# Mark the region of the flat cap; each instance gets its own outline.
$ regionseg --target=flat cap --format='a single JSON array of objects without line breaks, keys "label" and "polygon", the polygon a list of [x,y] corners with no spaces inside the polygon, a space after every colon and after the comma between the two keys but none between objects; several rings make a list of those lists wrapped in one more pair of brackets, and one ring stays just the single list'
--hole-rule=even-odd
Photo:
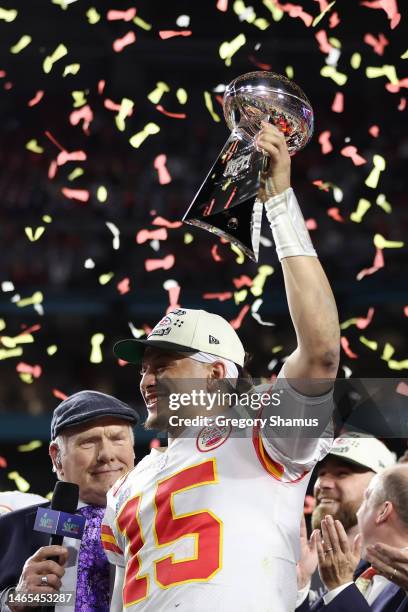
[{"label": "flat cap", "polygon": [[139,416],[136,410],[114,397],[97,391],[89,390],[85,390],[76,393],[61,402],[54,410],[51,422],[51,440],[54,440],[64,429],[104,417],[114,417],[128,421],[133,427],[139,420]]}]

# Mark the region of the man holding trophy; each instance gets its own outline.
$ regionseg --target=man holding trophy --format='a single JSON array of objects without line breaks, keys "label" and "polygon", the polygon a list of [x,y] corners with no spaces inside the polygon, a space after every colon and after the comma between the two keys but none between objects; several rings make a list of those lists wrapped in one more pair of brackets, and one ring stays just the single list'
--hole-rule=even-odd
[{"label": "man holding trophy", "polygon": [[205,311],[180,308],[167,314],[144,340],[126,339],[115,344],[115,355],[129,362],[142,364],[140,389],[148,411],[146,427],[168,431],[168,449],[155,449],[110,490],[101,536],[109,561],[116,565],[115,590],[111,610],[199,612],[217,611],[262,612],[291,612],[296,604],[296,563],[299,557],[299,530],[304,498],[312,468],[330,449],[332,440],[327,431],[332,409],[332,388],[339,362],[339,325],[335,302],[327,279],[316,254],[290,182],[290,153],[304,146],[310,136],[313,118],[310,106],[301,89],[283,77],[263,72],[240,76],[226,89],[225,110],[236,126],[184,219],[227,238],[240,245],[247,255],[257,260],[262,213],[265,209],[284,276],[288,304],[297,339],[297,347],[287,359],[274,386],[266,385],[271,398],[280,393],[282,414],[318,415],[319,426],[307,433],[304,427],[286,428],[272,424],[275,407],[264,403],[260,412],[266,423],[249,426],[237,436],[232,423],[221,425],[210,419],[205,426],[181,425],[182,417],[200,418],[242,413],[241,405],[212,405],[211,410],[192,401],[183,402],[177,414],[179,426],[174,428],[168,390],[191,389],[198,381],[200,388],[211,392],[217,383],[238,389],[246,353],[235,331],[225,319]]}]

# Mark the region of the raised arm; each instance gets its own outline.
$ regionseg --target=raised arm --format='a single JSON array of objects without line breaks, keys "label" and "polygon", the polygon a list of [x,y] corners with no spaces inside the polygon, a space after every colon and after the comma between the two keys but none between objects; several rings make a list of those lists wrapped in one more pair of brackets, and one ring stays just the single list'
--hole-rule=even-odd
[{"label": "raised arm", "polygon": [[[269,169],[259,195],[264,202],[268,219],[270,223],[278,255],[282,265],[287,298],[291,317],[297,337],[297,348],[288,358],[284,367],[285,376],[298,391],[308,394],[322,394],[331,387],[331,380],[335,378],[338,370],[340,347],[340,331],[336,304],[327,278],[314,249],[300,209],[290,185],[290,170],[291,164],[284,136],[278,129],[265,122],[257,138],[258,147],[270,155]],[[326,384],[305,383],[301,380],[326,379]]]}]

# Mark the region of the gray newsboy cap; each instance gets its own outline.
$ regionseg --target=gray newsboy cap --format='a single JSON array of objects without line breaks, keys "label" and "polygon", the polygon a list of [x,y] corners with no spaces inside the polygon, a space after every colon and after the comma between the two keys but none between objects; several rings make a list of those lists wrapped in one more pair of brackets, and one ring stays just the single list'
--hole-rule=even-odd
[{"label": "gray newsboy cap", "polygon": [[89,390],[85,390],[76,393],[61,402],[54,410],[51,425],[51,440],[53,440],[66,428],[92,421],[99,418],[111,416],[128,421],[133,427],[139,420],[139,416],[136,410],[114,397],[97,391]]}]

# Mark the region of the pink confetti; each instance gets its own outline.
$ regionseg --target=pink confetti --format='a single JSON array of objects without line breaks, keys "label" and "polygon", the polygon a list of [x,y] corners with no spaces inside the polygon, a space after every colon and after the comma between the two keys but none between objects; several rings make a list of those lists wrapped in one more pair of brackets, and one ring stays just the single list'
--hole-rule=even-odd
[{"label": "pink confetti", "polygon": [[89,105],[86,105],[81,108],[72,112],[69,118],[70,123],[75,126],[78,125],[80,121],[84,121],[82,127],[85,134],[89,136],[89,128],[90,124],[93,120],[94,117],[92,109]]},{"label": "pink confetti", "polygon": [[118,20],[131,21],[136,15],[136,8],[129,8],[129,9],[125,11],[115,10],[109,10],[107,14],[107,20],[113,21],[114,20]]},{"label": "pink confetti", "polygon": [[165,110],[163,106],[159,104],[160,105],[156,105],[156,110],[169,117],[179,119],[184,119],[188,116],[184,113],[176,113],[170,112]]},{"label": "pink confetti", "polygon": [[54,397],[63,401],[64,400],[68,398],[68,395],[57,389],[53,389],[52,394],[53,392]]},{"label": "pink confetti", "polygon": [[332,29],[338,26],[336,25],[339,25],[340,21],[340,20],[339,16],[337,12],[333,12],[330,16],[329,21],[329,27]]},{"label": "pink confetti", "polygon": [[42,325],[36,324],[32,326],[27,328],[25,325],[20,326],[24,329],[18,336],[23,336],[29,334],[35,333],[35,332],[40,330]]},{"label": "pink confetti", "polygon": [[309,14],[304,11],[302,6],[298,5],[290,4],[290,3],[283,5],[276,1],[275,3],[277,7],[283,11],[288,13],[290,17],[297,18],[299,17],[304,23],[308,27],[312,26],[313,21],[313,17]]},{"label": "pink confetti", "polygon": [[405,396],[408,396],[408,384],[407,384],[403,381],[402,381],[397,385],[396,392],[398,393]]},{"label": "pink confetti", "polygon": [[160,448],[160,440],[156,438],[155,438],[150,441],[149,446],[150,449],[155,448]]},{"label": "pink confetti", "polygon": [[369,309],[366,317],[358,317],[356,324],[357,328],[360,329],[365,329],[371,322],[375,311],[374,308],[370,307]]},{"label": "pink confetti", "polygon": [[40,102],[44,95],[44,91],[42,90],[38,90],[35,95],[28,103],[29,108],[34,106]]},{"label": "pink confetti", "polygon": [[118,357],[117,362],[120,367],[124,367],[124,366],[128,365],[129,362],[126,361],[119,358]]},{"label": "pink confetti", "polygon": [[80,189],[74,189],[63,187],[61,190],[64,196],[70,199],[74,199],[83,202],[88,202],[90,195],[89,197],[89,192],[88,190]]},{"label": "pink confetti", "polygon": [[130,290],[130,279],[127,277],[118,282],[117,285],[117,289],[120,294],[123,295],[129,292]]},{"label": "pink confetti", "polygon": [[342,336],[340,342],[341,342],[341,346],[348,357],[352,359],[357,359],[358,355],[353,352],[349,347],[349,343],[348,339],[344,336]]},{"label": "pink confetti", "polygon": [[242,275],[238,278],[233,278],[233,283],[236,289],[241,289],[243,286],[252,287],[253,283],[252,279],[246,275]]},{"label": "pink confetti", "polygon": [[182,222],[177,221],[173,222],[169,221],[164,218],[160,216],[157,216],[152,222],[153,225],[160,225],[169,228],[173,229],[181,227],[183,225]]},{"label": "pink confetti", "polygon": [[391,29],[394,29],[399,23],[402,16],[398,12],[397,0],[374,0],[372,1],[362,1],[361,4],[363,6],[374,9],[382,9],[386,12],[387,16],[391,23],[390,24]]},{"label": "pink confetti", "polygon": [[5,70],[0,70],[0,78],[4,78],[6,75],[7,74]]},{"label": "pink confetti", "polygon": [[399,80],[398,83],[392,84],[394,83],[387,83],[385,86],[386,89],[392,93],[397,93],[400,91],[401,87],[406,88],[408,88],[408,78],[404,78],[406,79]]},{"label": "pink confetti", "polygon": [[331,109],[334,112],[338,113],[342,113],[344,109],[344,97],[343,93],[339,92],[337,92],[334,99]]},{"label": "pink confetti", "polygon": [[170,30],[164,30],[160,31],[159,30],[159,35],[162,40],[178,36],[181,36],[186,37],[191,35],[193,31],[189,30],[172,31]]},{"label": "pink confetti", "polygon": [[214,260],[217,262],[223,261],[222,257],[218,254],[218,246],[216,243],[211,249],[211,254]]},{"label": "pink confetti", "polygon": [[104,80],[100,80],[98,83],[98,92],[101,96],[103,92],[106,84],[106,81]]},{"label": "pink confetti", "polygon": [[[105,99],[104,101],[104,105],[107,109],[112,111],[119,112],[121,109],[121,104],[118,104],[109,99]],[[127,112],[126,117],[129,117],[133,115],[133,108],[129,108]]]},{"label": "pink confetti", "polygon": [[166,228],[161,228],[157,230],[149,230],[143,229],[138,232],[136,236],[136,240],[137,244],[142,244],[149,240],[167,240],[168,236]]},{"label": "pink confetti", "polygon": [[404,307],[404,314],[407,318],[408,317],[408,305]]},{"label": "pink confetti", "polygon": [[318,187],[322,190],[326,192],[329,192],[329,188],[323,181],[319,179],[312,182],[312,184]]},{"label": "pink confetti", "polygon": [[316,230],[317,228],[317,223],[315,219],[314,218],[310,218],[305,221],[307,229],[310,230]]},{"label": "pink confetti", "polygon": [[345,220],[341,215],[338,207],[332,207],[327,210],[327,212],[328,216],[334,219],[335,221],[344,223],[346,221]]},{"label": "pink confetti", "polygon": [[57,159],[57,165],[60,166],[70,161],[84,161],[87,159],[87,155],[84,151],[80,150],[81,151],[75,151],[70,153],[66,151],[63,151],[58,154]]},{"label": "pink confetti", "polygon": [[31,374],[34,378],[38,378],[40,377],[42,373],[42,369],[40,365],[38,365],[32,366],[28,364],[23,362],[19,362],[16,367],[16,371],[19,373],[24,373]]},{"label": "pink confetti", "polygon": [[354,165],[359,166],[364,164],[367,163],[367,160],[358,154],[357,149],[356,147],[350,145],[343,148],[340,152],[344,157],[351,158],[354,164]]},{"label": "pink confetti", "polygon": [[331,132],[327,130],[326,130],[319,135],[319,140],[318,138],[319,143],[321,146],[322,154],[326,154],[330,153],[333,149],[333,147],[330,141]]},{"label": "pink confetti", "polygon": [[325,11],[328,6],[328,1],[326,0],[315,0],[319,5],[319,10],[321,14],[324,10]]},{"label": "pink confetti", "polygon": [[177,309],[175,308],[180,308],[180,304],[178,302],[179,297],[181,288],[177,284],[177,286],[170,287],[168,290],[169,298],[169,305],[166,311],[166,315],[167,314],[172,310]]},{"label": "pink confetti", "polygon": [[52,160],[49,167],[48,172],[48,177],[51,181],[56,176],[58,165],[56,160]]},{"label": "pink confetti", "polygon": [[10,90],[13,86],[13,83],[11,82],[6,82],[4,85],[4,89],[6,90]]},{"label": "pink confetti", "polygon": [[378,125],[374,125],[370,127],[368,131],[369,131],[370,135],[377,139],[378,135],[379,137],[380,129]]},{"label": "pink confetti", "polygon": [[218,0],[217,3],[216,8],[221,11],[224,12],[226,12],[228,8],[228,0]]},{"label": "pink confetti", "polygon": [[153,164],[158,173],[159,179],[159,184],[164,185],[170,183],[172,179],[171,178],[170,174],[167,169],[166,165],[167,157],[163,154],[159,154],[155,159]]},{"label": "pink confetti", "polygon": [[327,54],[330,53],[333,48],[331,44],[330,44],[328,40],[326,31],[324,30],[319,30],[315,35],[315,37],[319,44],[319,48],[322,52]]},{"label": "pink confetti", "polygon": [[251,307],[247,304],[242,308],[240,312],[236,318],[230,321],[230,323],[234,330],[236,330],[240,328],[243,320],[250,308]]},{"label": "pink confetti", "polygon": [[373,34],[367,33],[364,37],[364,42],[369,45],[372,46],[375,53],[381,56],[384,54],[384,49],[389,43],[386,37],[380,32],[379,37],[377,40]]},{"label": "pink confetti", "polygon": [[8,464],[7,465],[7,460],[2,456],[0,456],[0,468],[6,468]]},{"label": "pink confetti", "polygon": [[385,266],[383,252],[381,249],[377,249],[373,264],[370,268],[363,269],[357,274],[356,278],[358,281],[362,280],[365,276],[370,275],[376,272]]},{"label": "pink confetti", "polygon": [[207,293],[203,294],[203,299],[217,299],[222,302],[223,301],[230,299],[234,296],[232,292],[221,292],[219,293]]},{"label": "pink confetti", "polygon": [[127,46],[135,42],[136,40],[136,36],[134,32],[133,31],[129,31],[128,33],[121,38],[116,39],[113,43],[113,47],[114,51],[119,53],[120,52]]},{"label": "pink confetti", "polygon": [[406,98],[404,97],[403,96],[400,100],[399,107],[398,105],[398,110],[401,111],[405,110],[406,106]]},{"label": "pink confetti", "polygon": [[167,270],[173,267],[175,261],[175,256],[171,254],[162,259],[147,259],[145,262],[145,269],[149,272],[154,271],[158,269],[162,269]]},{"label": "pink confetti", "polygon": [[263,63],[258,61],[253,55],[249,55],[248,57],[249,61],[260,69],[260,70],[269,71],[273,68],[272,67],[270,64]]}]

